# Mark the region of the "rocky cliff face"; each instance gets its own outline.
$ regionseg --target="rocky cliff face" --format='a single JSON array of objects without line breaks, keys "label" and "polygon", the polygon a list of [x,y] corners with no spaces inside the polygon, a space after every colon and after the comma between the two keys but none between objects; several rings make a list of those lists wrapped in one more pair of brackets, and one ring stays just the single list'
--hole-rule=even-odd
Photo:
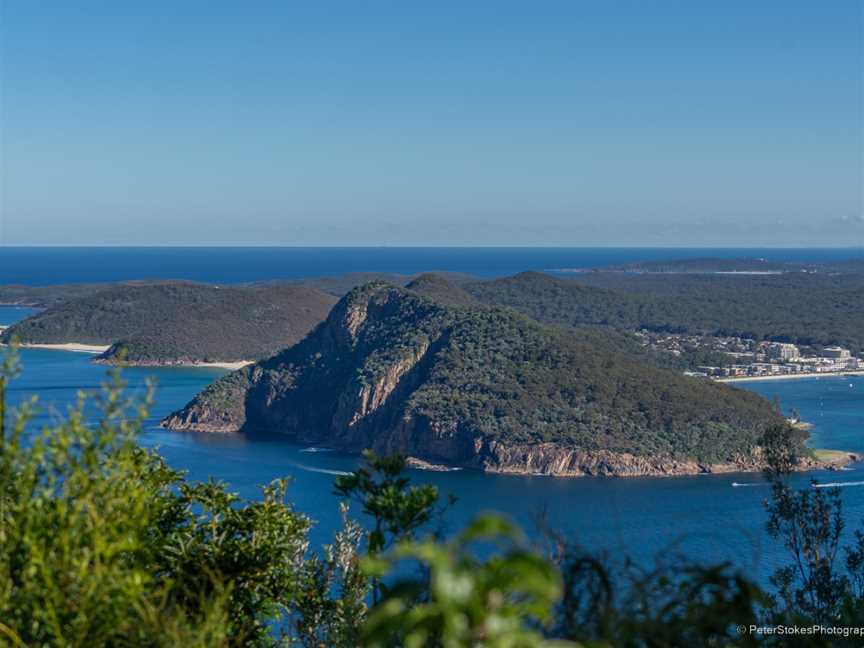
[{"label": "rocky cliff face", "polygon": [[755,395],[648,367],[608,349],[584,342],[575,334],[544,327],[514,312],[500,309],[444,306],[408,290],[384,284],[372,284],[350,291],[306,339],[274,357],[234,373],[211,385],[186,407],[163,420],[164,427],[210,432],[280,433],[295,441],[353,451],[371,447],[380,452],[400,452],[423,460],[499,472],[563,475],[628,475],[683,474],[758,466],[754,453],[762,427],[779,419],[769,405]]},{"label": "rocky cliff face", "polygon": [[[166,418],[162,425],[174,429],[213,432],[260,431],[280,431],[299,441],[317,443],[358,450],[373,444],[378,427],[399,418],[397,392],[403,396],[419,383],[415,374],[443,331],[421,326],[413,328],[393,301],[400,291],[389,286],[374,285],[352,292],[333,309],[325,322],[300,344],[269,360],[232,374],[212,385],[184,409]],[[389,347],[380,340],[398,327],[400,344]],[[433,316],[441,309],[416,299],[421,312]],[[366,324],[371,310],[373,321]]]},{"label": "rocky cliff face", "polygon": [[493,441],[478,448],[476,459],[477,467],[490,472],[566,476],[650,476],[665,475],[669,476],[721,472],[761,470],[761,465],[753,455],[741,455],[724,464],[704,463],[694,460],[665,457],[637,456],[631,453],[617,453],[604,450],[588,451],[563,447],[556,444],[546,443],[531,445],[507,445]]}]

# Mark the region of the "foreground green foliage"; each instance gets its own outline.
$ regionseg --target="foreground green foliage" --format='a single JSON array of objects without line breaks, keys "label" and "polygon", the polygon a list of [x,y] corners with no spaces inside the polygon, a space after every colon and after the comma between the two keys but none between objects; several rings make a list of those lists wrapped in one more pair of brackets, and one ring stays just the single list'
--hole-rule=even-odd
[{"label": "foreground green foliage", "polygon": [[[384,560],[368,560],[369,572],[383,577],[391,563],[413,558],[429,569],[432,578],[405,579],[389,591],[383,601],[372,613],[364,629],[364,635],[369,647],[402,646],[416,648],[432,645],[449,647],[470,646],[487,646],[491,648],[536,648],[568,645],[564,641],[547,641],[542,632],[542,625],[552,621],[553,608],[561,596],[561,577],[553,565],[528,547],[517,528],[500,518],[488,515],[479,517],[455,539],[445,544],[429,541],[399,544]],[[481,560],[472,551],[472,545],[482,541],[494,543],[495,549],[491,556]]]},{"label": "foreground green foliage", "polygon": [[564,594],[554,634],[589,645],[631,646],[748,646],[756,644],[756,640],[737,631],[739,625],[758,624],[760,608],[767,599],[758,586],[727,564],[711,566],[694,565],[683,559],[672,559],[646,572],[631,564],[616,565],[614,561],[601,561],[574,548],[567,548],[561,555],[560,567],[563,573]]},{"label": "foreground green foliage", "polygon": [[809,489],[795,490],[790,484],[790,474],[797,458],[787,437],[793,432],[783,427],[768,429],[766,447],[771,456],[766,474],[771,486],[771,497],[767,504],[769,534],[785,547],[791,559],[787,565],[777,569],[772,578],[775,591],[769,610],[769,617],[778,622],[803,624],[807,622],[838,626],[861,626],[864,621],[864,531],[855,531],[853,543],[844,547],[843,541],[846,522],[839,488],[816,487],[815,481]]},{"label": "foreground green foliage", "polygon": [[[362,511],[374,521],[367,538],[367,548],[370,555],[375,556],[397,543],[413,539],[415,533],[432,519],[439,496],[437,488],[431,485],[411,486],[405,474],[406,464],[404,457],[396,455],[381,458],[371,451],[365,451],[364,456],[366,464],[350,475],[337,477],[335,484],[335,493],[346,498],[356,500],[363,506]],[[373,603],[379,602],[384,587],[379,578],[372,576]]]},{"label": "foreground green foliage", "polygon": [[361,565],[361,548],[366,534],[360,526],[349,518],[347,505],[343,504],[341,508],[343,527],[336,535],[335,542],[325,547],[322,556],[313,553],[307,557],[302,573],[303,579],[292,612],[295,630],[293,637],[297,643],[307,648],[317,648],[324,646],[335,648],[352,648],[361,645],[360,630],[365,622],[368,611],[368,599],[374,585]]},{"label": "foreground green foliage", "polygon": [[790,565],[777,571],[777,589],[770,596],[728,565],[702,566],[671,558],[646,572],[625,561],[589,555],[549,530],[552,548],[544,552],[529,544],[516,526],[494,515],[482,515],[452,539],[443,542],[430,526],[441,508],[435,488],[410,484],[402,457],[367,454],[364,467],[336,481],[336,492],[360,504],[370,523],[364,527],[351,519],[347,504],[342,505],[343,526],[330,546],[310,552],[307,537],[310,521],[286,504],[286,481],[277,481],[264,488],[261,499],[246,503],[217,483],[192,484],[134,441],[150,400],[125,396],[120,376],[114,374],[94,398],[99,411],[94,418],[84,397],[61,419],[39,433],[30,429],[36,402],[27,401],[11,414],[5,408],[7,383],[18,370],[11,354],[0,374],[0,646],[235,646],[511,648],[548,648],[574,645],[640,647],[793,645],[810,646],[860,645],[859,637],[809,636],[796,644],[779,637],[760,638],[739,632],[738,627],[769,624],[863,626],[864,618],[864,533],[844,549],[842,504],[835,490],[793,490],[787,479],[798,458],[794,431],[784,425],[768,429],[763,440],[772,488],[768,529],[789,551]]},{"label": "foreground green foliage", "polygon": [[[262,501],[241,503],[219,483],[189,485],[156,454],[140,449],[134,440],[150,401],[125,398],[116,373],[96,398],[101,413],[97,423],[86,421],[84,396],[63,421],[32,438],[23,434],[36,403],[24,405],[3,432],[0,476],[0,620],[27,646],[172,645],[250,645],[268,637],[267,621],[286,609],[296,592],[308,521],[285,504],[285,483],[278,482],[264,489]],[[14,361],[8,359],[2,385],[14,372]]]}]

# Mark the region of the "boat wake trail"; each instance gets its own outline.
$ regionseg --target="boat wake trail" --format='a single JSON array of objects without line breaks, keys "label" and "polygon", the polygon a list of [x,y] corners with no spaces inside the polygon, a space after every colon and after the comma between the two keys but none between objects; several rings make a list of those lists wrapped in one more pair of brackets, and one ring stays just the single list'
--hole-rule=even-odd
[{"label": "boat wake trail", "polygon": [[351,473],[344,471],[309,466],[295,462],[291,462],[288,464],[303,471],[325,474],[339,476],[343,476],[350,475]]},{"label": "boat wake trail", "polygon": [[847,482],[834,482],[818,484],[812,484],[812,488],[832,488],[836,487],[859,486],[864,486],[864,481],[851,481]]},{"label": "boat wake trail", "polygon": [[749,483],[744,483],[732,482],[731,487],[754,487],[765,486],[766,484],[761,482]]}]

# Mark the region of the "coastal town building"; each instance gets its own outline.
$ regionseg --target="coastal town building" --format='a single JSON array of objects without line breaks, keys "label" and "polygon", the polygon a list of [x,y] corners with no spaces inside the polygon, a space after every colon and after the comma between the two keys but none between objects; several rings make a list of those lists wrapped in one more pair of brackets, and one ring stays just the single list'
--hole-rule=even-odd
[{"label": "coastal town building", "polygon": [[840,359],[847,359],[851,357],[851,352],[847,349],[837,346],[823,348],[822,355],[824,357]]},{"label": "coastal town building", "polygon": [[851,371],[864,371],[864,352],[857,358],[847,349],[837,346],[811,348],[788,343],[759,341],[747,338],[703,335],[679,334],[641,330],[636,334],[642,345],[654,351],[670,354],[683,359],[693,361],[686,375],[715,378],[761,377],[841,373]]},{"label": "coastal town building", "polygon": [[772,359],[783,361],[791,361],[800,357],[800,352],[797,346],[793,344],[783,343],[771,343],[768,348],[768,357]]}]

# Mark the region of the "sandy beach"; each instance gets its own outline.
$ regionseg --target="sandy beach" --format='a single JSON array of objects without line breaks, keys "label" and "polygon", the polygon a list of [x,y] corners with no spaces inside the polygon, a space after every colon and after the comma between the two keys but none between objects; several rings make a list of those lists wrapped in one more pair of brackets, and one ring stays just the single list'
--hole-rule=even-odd
[{"label": "sandy beach", "polygon": [[835,372],[809,373],[786,374],[763,376],[753,376],[741,377],[721,378],[713,379],[719,382],[729,383],[740,382],[745,382],[764,381],[788,379],[799,379],[827,377],[831,378],[849,376],[864,376],[864,370],[849,370],[851,371]]},{"label": "sandy beach", "polygon": [[[129,367],[188,368],[216,368],[234,371],[255,363],[251,360],[241,360],[239,361],[211,362],[185,361],[127,361],[118,364]],[[95,359],[96,363],[114,365],[116,360],[112,359],[105,360],[101,359]]]},{"label": "sandy beach", "polygon": [[31,348],[59,350],[83,353],[102,354],[110,347],[107,345],[93,345],[78,343],[48,344],[35,343],[20,343],[19,348]]},{"label": "sandy beach", "polygon": [[[40,343],[20,343],[18,348],[23,348],[57,350],[81,353],[102,354],[109,349],[111,345],[96,345],[71,342],[54,344]],[[230,362],[194,362],[162,363],[128,363],[129,366],[149,366],[218,368],[233,371],[255,363],[249,360]],[[0,325],[0,331],[6,327]],[[0,347],[6,345],[0,343]]]},{"label": "sandy beach", "polygon": [[175,366],[188,367],[196,367],[219,368],[235,371],[249,365],[254,364],[254,361],[246,360],[247,361],[227,362],[209,362],[187,363],[175,365]]},{"label": "sandy beach", "polygon": [[[69,351],[74,352],[100,354],[107,350],[109,346],[83,344],[71,342],[72,343],[54,344],[30,343],[20,343],[19,348],[38,348]],[[0,334],[9,326],[5,325],[0,325]],[[0,348],[7,345],[0,343]]]}]

